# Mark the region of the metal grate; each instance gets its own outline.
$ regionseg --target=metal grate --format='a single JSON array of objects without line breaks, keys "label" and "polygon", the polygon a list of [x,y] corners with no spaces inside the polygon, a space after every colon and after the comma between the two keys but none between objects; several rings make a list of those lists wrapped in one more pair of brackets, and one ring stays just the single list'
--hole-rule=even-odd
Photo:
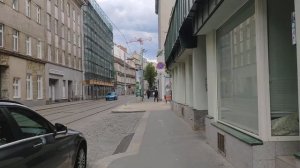
[{"label": "metal grate", "polygon": [[219,133],[218,134],[218,148],[219,152],[220,152],[225,155],[225,136]]}]

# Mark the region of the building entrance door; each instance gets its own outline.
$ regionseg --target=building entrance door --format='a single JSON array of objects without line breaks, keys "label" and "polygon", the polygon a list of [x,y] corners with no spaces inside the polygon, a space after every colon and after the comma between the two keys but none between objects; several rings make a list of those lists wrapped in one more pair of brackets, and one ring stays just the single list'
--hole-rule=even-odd
[{"label": "building entrance door", "polygon": [[72,81],[69,80],[68,83],[68,99],[71,100],[73,99],[73,92],[72,85],[73,85]]}]

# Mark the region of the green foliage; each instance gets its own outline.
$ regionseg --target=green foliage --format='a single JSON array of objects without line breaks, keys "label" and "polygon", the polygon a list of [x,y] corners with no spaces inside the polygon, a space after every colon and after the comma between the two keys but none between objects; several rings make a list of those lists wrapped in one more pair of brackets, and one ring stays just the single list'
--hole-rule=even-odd
[{"label": "green foliage", "polygon": [[148,81],[149,85],[149,88],[152,88],[155,81],[155,77],[157,76],[157,72],[155,67],[154,67],[153,63],[149,63],[145,68],[144,73],[144,79]]}]

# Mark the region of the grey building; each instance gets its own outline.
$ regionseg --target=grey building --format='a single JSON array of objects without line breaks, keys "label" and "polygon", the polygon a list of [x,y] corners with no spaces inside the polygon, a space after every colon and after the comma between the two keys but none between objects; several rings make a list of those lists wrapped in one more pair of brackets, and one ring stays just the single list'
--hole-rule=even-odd
[{"label": "grey building", "polygon": [[205,1],[197,0],[182,1],[177,0],[172,11],[170,22],[165,44],[165,56],[166,64],[172,75],[172,90],[173,96],[172,109],[195,129],[204,129],[208,144],[221,153],[235,168],[260,168],[265,167],[272,168],[299,167],[300,163],[299,156],[299,73],[300,68],[299,55],[300,47],[299,43],[300,37],[300,26],[296,26],[300,21],[300,2],[296,0],[281,1],[277,0],[209,0]]},{"label": "grey building", "polygon": [[95,99],[103,97],[106,93],[112,91],[114,86],[114,74],[113,39],[113,31],[112,26],[109,21],[105,14],[95,0],[89,0],[86,6],[83,7],[83,17],[84,49],[84,55],[83,66],[84,80],[83,84],[84,90],[84,94],[86,99]]},{"label": "grey building", "polygon": [[46,85],[46,97],[48,102],[71,101],[82,99],[82,82],[83,78],[82,73],[82,60],[83,56],[82,51],[82,13],[81,6],[85,4],[85,0],[46,0],[45,6],[45,13],[44,17],[45,22],[44,26],[45,30],[45,47],[44,54],[47,62],[45,67]]}]

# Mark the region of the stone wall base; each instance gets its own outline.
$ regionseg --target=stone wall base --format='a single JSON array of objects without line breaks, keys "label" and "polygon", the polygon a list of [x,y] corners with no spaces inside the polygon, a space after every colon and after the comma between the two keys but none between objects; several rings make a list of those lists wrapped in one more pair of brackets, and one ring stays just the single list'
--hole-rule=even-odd
[{"label": "stone wall base", "polygon": [[176,115],[184,119],[191,126],[193,130],[205,130],[205,118],[208,113],[208,111],[206,110],[197,110],[192,108],[192,107],[174,102],[173,100],[171,103],[171,108],[173,112],[175,112]]},{"label": "stone wall base", "polygon": [[[293,156],[293,154],[299,151],[299,141],[280,141],[272,142],[274,141],[263,142],[263,145],[256,145],[252,146],[244,142],[243,142],[229,134],[210,124],[215,120],[206,117],[205,122],[205,126],[206,128],[205,133],[208,144],[217,151],[221,153],[235,168],[279,168],[276,163],[276,159],[279,156]],[[224,142],[225,148],[225,153],[220,152],[218,148],[218,133],[224,136],[225,140]]]}]

